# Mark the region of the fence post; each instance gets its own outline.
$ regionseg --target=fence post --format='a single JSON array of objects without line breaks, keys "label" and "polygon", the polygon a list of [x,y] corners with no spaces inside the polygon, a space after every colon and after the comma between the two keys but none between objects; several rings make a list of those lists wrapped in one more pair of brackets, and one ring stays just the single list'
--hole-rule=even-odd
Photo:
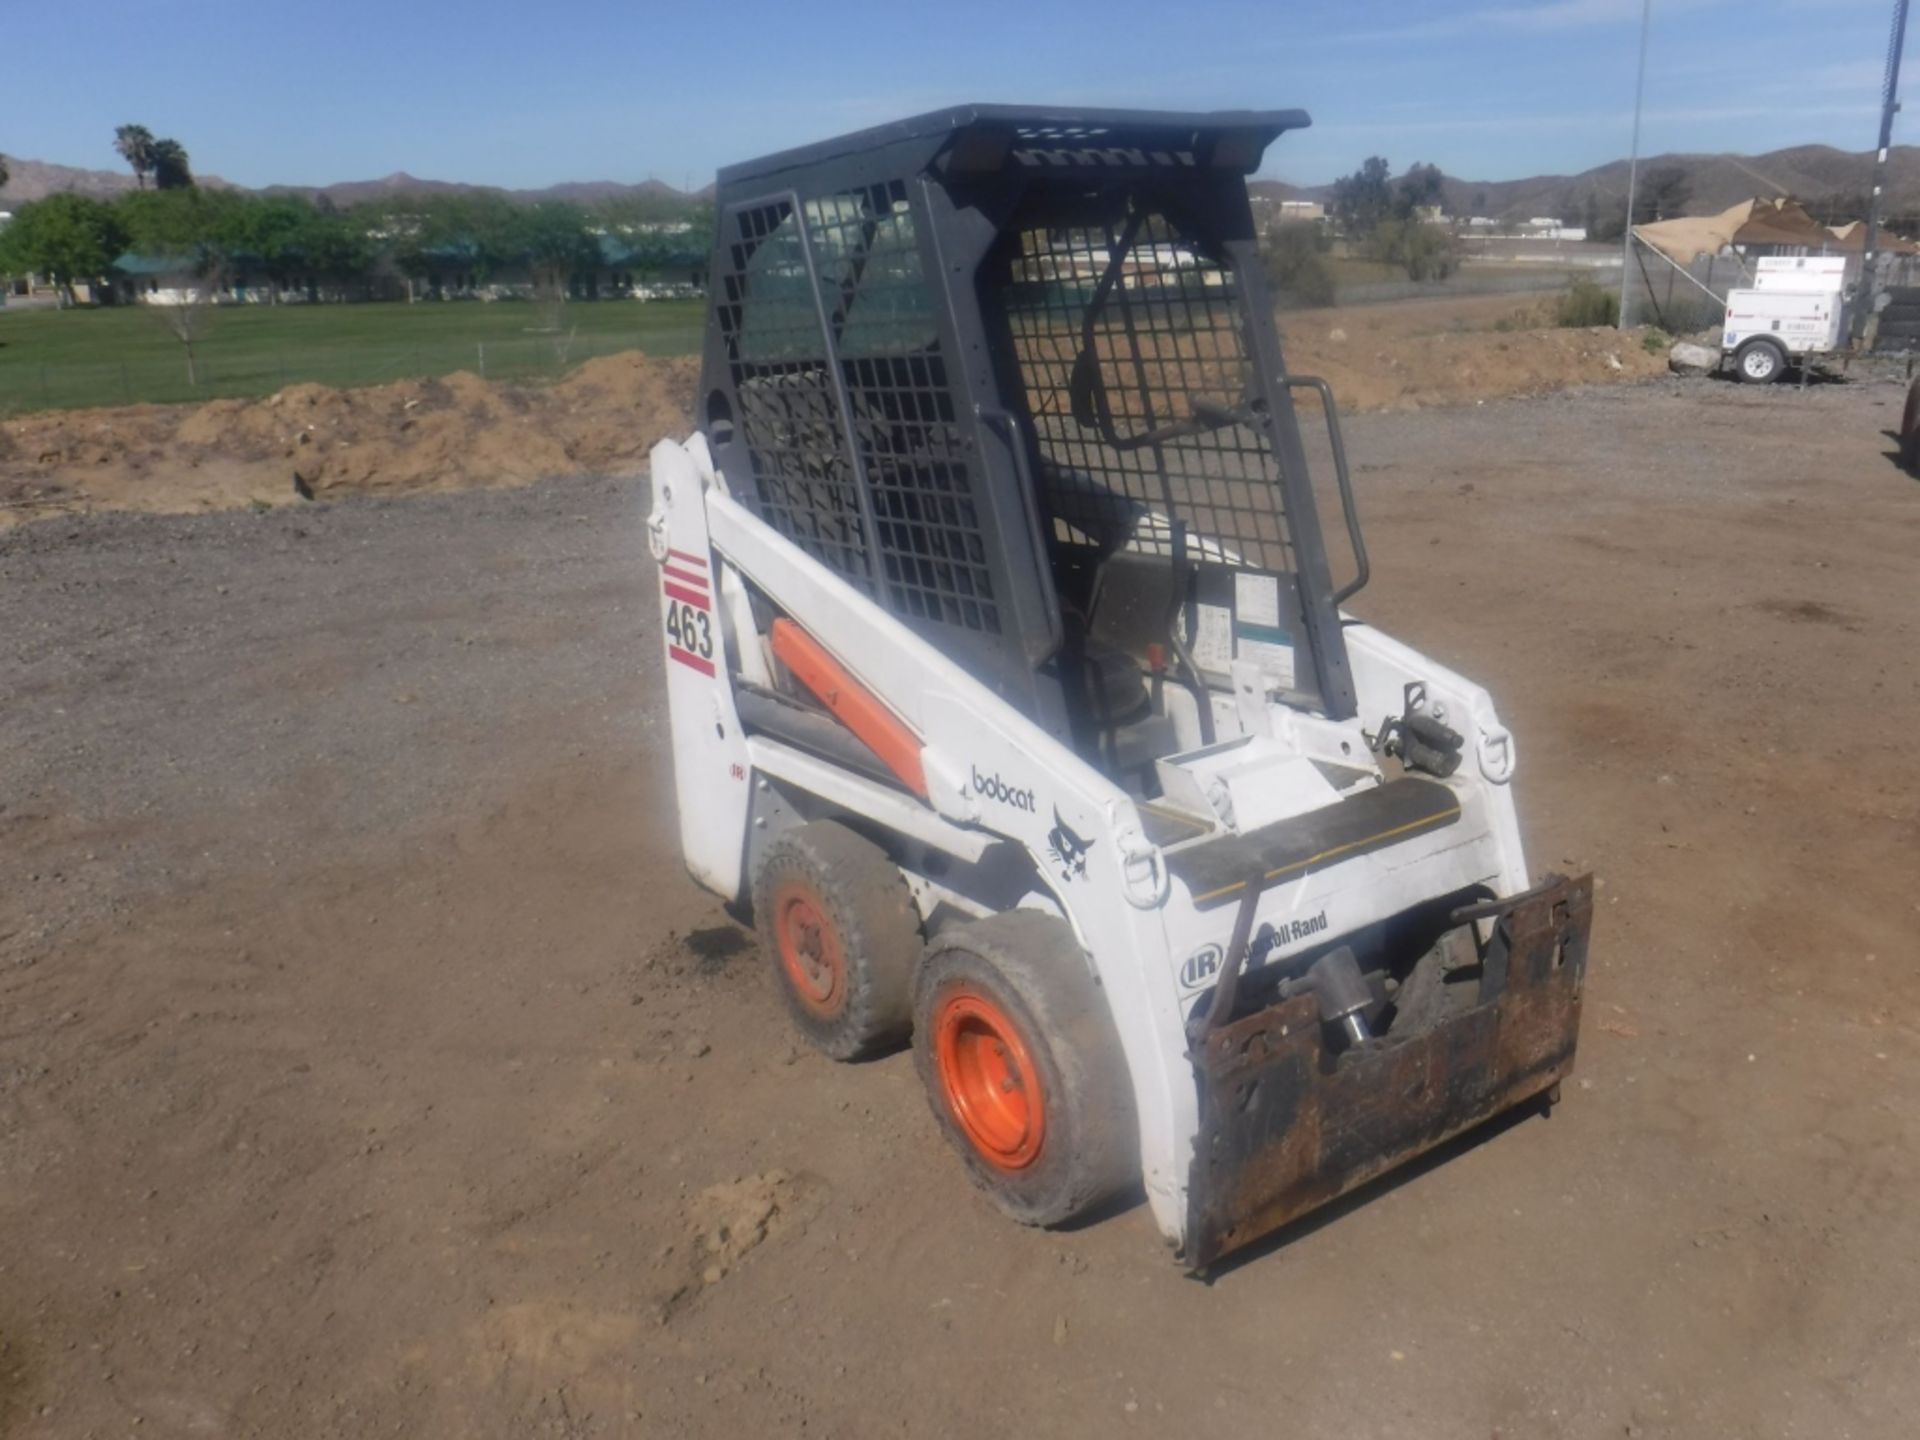
[{"label": "fence post", "polygon": [[486,368],[484,342],[477,342],[479,375],[481,379],[486,379]]}]

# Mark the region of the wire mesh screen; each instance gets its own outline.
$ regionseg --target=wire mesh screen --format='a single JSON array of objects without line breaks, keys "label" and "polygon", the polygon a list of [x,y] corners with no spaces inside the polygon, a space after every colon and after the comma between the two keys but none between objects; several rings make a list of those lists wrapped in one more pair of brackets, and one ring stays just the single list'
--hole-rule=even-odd
[{"label": "wire mesh screen", "polygon": [[[754,461],[761,513],[782,533],[904,617],[995,635],[1002,631],[977,496],[977,480],[959,427],[910,203],[902,182],[894,181],[805,201],[798,215],[786,201],[734,212],[737,234],[719,313],[730,351],[743,439]],[[851,422],[850,437],[842,429],[835,365]]]},{"label": "wire mesh screen", "polygon": [[832,310],[831,322],[853,419],[853,438],[871,498],[881,570],[889,608],[902,615],[994,635],[1002,632],[976,499],[976,483],[955,409],[910,203],[901,182],[894,181],[808,204],[810,232]]},{"label": "wire mesh screen", "polygon": [[760,513],[775,530],[872,595],[871,561],[855,476],[841,433],[840,417],[809,268],[793,205],[783,201],[733,211],[727,269],[717,312],[729,349],[742,438],[753,460]]},{"label": "wire mesh screen", "polygon": [[[1190,242],[1165,216],[1148,215],[1133,223],[1026,229],[1009,259],[999,297],[1038,441],[1043,505],[1057,546],[1106,552],[1123,548],[1151,554],[1171,554],[1175,520],[1187,526],[1189,553],[1205,553],[1210,539],[1220,550],[1212,557],[1270,570],[1292,570],[1277,467],[1266,439],[1247,422],[1227,418],[1247,404],[1252,376],[1233,275]],[[1095,367],[1108,427],[1089,423],[1074,402],[1076,364],[1085,395]],[[1187,425],[1194,433],[1148,442],[1148,434]]]}]

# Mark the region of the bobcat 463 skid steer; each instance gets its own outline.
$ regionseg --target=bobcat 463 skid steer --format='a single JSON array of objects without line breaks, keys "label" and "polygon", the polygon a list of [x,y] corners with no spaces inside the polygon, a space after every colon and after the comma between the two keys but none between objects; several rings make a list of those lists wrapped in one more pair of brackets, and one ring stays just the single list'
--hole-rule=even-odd
[{"label": "bobcat 463 skid steer", "polygon": [[[826,1054],[847,1059],[912,1040],[935,1115],[977,1183],[1019,1221],[1060,1223],[1142,1183],[1158,1228],[1194,1269],[1504,1109],[1552,1093],[1574,1058],[1591,905],[1589,880],[1529,879],[1514,813],[1515,742],[1482,688],[1340,611],[1367,567],[1328,387],[1285,368],[1244,179],[1302,112],[1195,114],[970,106],[797,149],[721,171],[696,436],[654,450],[649,538],[658,565],[681,840],[695,879],[751,909],[794,1022]],[[1352,580],[1336,589],[1294,401],[1304,391],[1326,425]]]}]

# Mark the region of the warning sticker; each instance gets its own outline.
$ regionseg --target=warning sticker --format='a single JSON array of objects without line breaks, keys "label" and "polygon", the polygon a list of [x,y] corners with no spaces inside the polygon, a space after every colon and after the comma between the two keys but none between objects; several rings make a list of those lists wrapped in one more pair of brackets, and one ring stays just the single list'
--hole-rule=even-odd
[{"label": "warning sticker", "polygon": [[1272,628],[1277,630],[1280,626],[1279,581],[1276,576],[1238,571],[1235,575],[1234,605],[1236,621],[1242,625]]},{"label": "warning sticker", "polygon": [[1200,604],[1196,606],[1196,626],[1191,648],[1194,663],[1202,670],[1222,674],[1229,672],[1233,653],[1232,615],[1227,606]]},{"label": "warning sticker", "polygon": [[1274,575],[1242,572],[1235,574],[1232,638],[1235,657],[1255,663],[1272,687],[1294,689],[1296,678],[1294,636],[1282,625],[1281,580]]}]

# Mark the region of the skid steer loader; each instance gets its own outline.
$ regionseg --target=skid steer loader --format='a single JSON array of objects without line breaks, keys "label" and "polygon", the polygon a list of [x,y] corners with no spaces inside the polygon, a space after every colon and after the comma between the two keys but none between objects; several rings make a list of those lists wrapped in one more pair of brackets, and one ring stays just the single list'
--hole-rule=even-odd
[{"label": "skid steer loader", "polygon": [[[1553,1098],[1574,1057],[1591,910],[1590,879],[1529,879],[1511,797],[1518,749],[1483,689],[1341,611],[1368,571],[1330,391],[1285,367],[1245,184],[1275,137],[1309,123],[1300,111],[1198,114],[969,105],[721,170],[696,435],[653,451],[649,540],[657,565],[684,860],[699,884],[750,907],[792,1020],[820,1051],[847,1060],[911,1040],[936,1118],[977,1183],[1016,1220],[1061,1223],[1142,1184],[1158,1229],[1195,1270],[1506,1108]],[[1300,420],[1322,415],[1346,541],[1335,586]]]}]

